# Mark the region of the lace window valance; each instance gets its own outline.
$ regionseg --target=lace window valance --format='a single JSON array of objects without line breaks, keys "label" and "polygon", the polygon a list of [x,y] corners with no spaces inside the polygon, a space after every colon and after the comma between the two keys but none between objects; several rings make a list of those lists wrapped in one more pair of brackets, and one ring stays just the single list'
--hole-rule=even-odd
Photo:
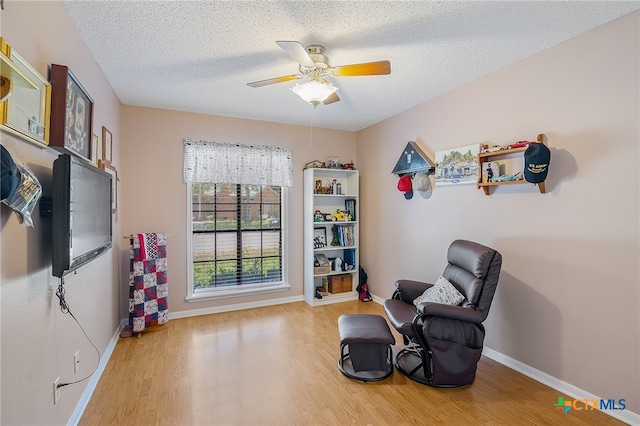
[{"label": "lace window valance", "polygon": [[287,187],[292,186],[293,178],[293,168],[291,156],[291,148],[283,148],[275,146],[257,145],[246,145],[184,139],[184,163],[183,176],[184,182],[199,182],[249,184],[278,186]]}]

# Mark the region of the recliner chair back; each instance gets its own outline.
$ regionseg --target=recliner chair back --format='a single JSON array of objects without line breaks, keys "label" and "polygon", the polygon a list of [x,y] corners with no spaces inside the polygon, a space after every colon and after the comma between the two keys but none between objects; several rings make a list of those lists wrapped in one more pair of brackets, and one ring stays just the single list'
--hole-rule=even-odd
[{"label": "recliner chair back", "polygon": [[501,269],[502,257],[500,253],[490,248],[474,242],[463,240],[455,240],[450,246],[447,253],[448,264],[442,275],[448,280],[466,297],[463,306],[471,308],[482,313],[482,322],[486,319],[493,298],[496,290]]}]

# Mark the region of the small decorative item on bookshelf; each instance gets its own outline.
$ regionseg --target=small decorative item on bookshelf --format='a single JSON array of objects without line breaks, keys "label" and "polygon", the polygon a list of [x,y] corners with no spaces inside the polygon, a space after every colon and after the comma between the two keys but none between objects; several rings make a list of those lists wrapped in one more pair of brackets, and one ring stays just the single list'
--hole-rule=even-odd
[{"label": "small decorative item on bookshelf", "polygon": [[342,163],[341,165],[339,157],[335,156],[329,156],[327,160],[327,167],[330,168],[334,168],[338,169],[342,168]]},{"label": "small decorative item on bookshelf", "polygon": [[314,272],[316,275],[321,274],[330,274],[330,263],[328,259],[325,254],[321,253],[316,253],[314,259]]},{"label": "small decorative item on bookshelf", "polygon": [[319,228],[314,228],[314,248],[322,248],[326,246],[326,228],[324,227],[317,227]]},{"label": "small decorative item on bookshelf", "polygon": [[355,221],[356,221],[356,210],[355,208],[356,204],[356,200],[354,199],[346,199],[345,202],[345,210],[351,218],[348,220]]},{"label": "small decorative item on bookshelf", "polygon": [[325,168],[325,163],[318,160],[314,160],[305,164],[305,169],[310,168]]},{"label": "small decorative item on bookshelf", "polygon": [[325,186],[322,179],[315,180],[314,194],[321,194],[325,195],[333,193],[333,189],[330,181]]},{"label": "small decorative item on bookshelf", "polygon": [[343,271],[342,265],[343,267],[343,262],[341,258],[337,257],[334,260],[333,264],[334,266],[333,270],[337,272],[339,272]]},{"label": "small decorative item on bookshelf", "polygon": [[340,221],[345,221],[347,220],[345,212],[339,209],[337,209],[335,214],[334,212],[333,216],[336,218],[333,220]]},{"label": "small decorative item on bookshelf", "polygon": [[353,161],[350,161],[350,162],[343,164],[343,169],[348,170],[354,170],[356,169]]}]

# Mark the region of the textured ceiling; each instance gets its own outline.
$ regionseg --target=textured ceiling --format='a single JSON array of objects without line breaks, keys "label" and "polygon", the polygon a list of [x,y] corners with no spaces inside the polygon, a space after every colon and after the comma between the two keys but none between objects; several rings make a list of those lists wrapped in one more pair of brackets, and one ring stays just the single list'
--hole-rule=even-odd
[{"label": "textured ceiling", "polygon": [[[150,107],[356,131],[399,113],[439,95],[640,8],[640,2],[480,1],[452,2],[409,1],[99,1],[76,0],[63,2],[66,10],[122,103]],[[332,66],[389,59],[392,74],[383,76],[333,77],[332,82],[339,87],[340,102],[313,108],[290,91],[294,81],[257,88],[246,86],[248,82],[298,73],[298,65],[276,45],[275,40],[297,40],[304,46],[314,43],[325,44]]]}]

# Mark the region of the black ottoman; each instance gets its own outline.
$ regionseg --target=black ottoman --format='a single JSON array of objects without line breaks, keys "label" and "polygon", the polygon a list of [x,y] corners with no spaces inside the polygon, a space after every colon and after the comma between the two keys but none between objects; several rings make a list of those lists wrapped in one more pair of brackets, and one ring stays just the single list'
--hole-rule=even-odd
[{"label": "black ottoman", "polygon": [[340,353],[339,368],[344,375],[350,378],[366,382],[379,381],[390,377],[393,373],[392,351],[391,345],[395,344],[395,339],[390,330],[385,319],[381,315],[365,314],[349,314],[339,316],[338,323],[340,338]]}]

